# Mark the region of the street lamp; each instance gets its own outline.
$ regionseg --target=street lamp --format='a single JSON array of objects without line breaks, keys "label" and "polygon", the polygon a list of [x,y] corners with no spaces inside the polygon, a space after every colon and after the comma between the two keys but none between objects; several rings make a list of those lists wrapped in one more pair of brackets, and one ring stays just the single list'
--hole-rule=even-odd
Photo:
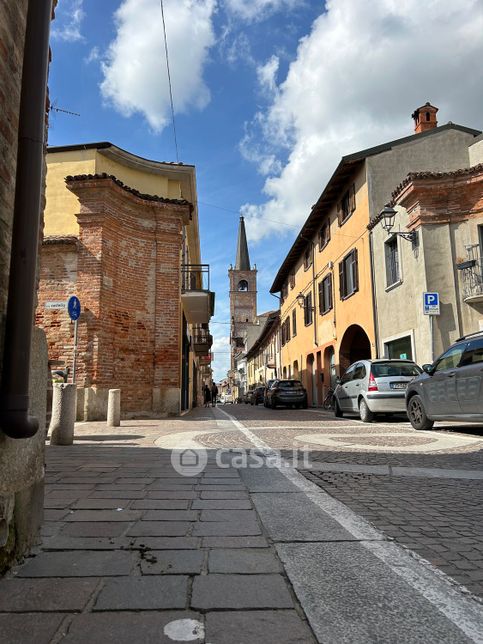
[{"label": "street lamp", "polygon": [[301,292],[296,296],[296,300],[297,302],[301,308],[305,308],[305,297]]},{"label": "street lamp", "polygon": [[[381,220],[383,229],[389,234],[394,226],[394,223],[397,212],[390,204],[386,204],[380,213]],[[392,234],[397,235],[415,244],[417,237],[416,231],[405,232],[397,231]]]}]

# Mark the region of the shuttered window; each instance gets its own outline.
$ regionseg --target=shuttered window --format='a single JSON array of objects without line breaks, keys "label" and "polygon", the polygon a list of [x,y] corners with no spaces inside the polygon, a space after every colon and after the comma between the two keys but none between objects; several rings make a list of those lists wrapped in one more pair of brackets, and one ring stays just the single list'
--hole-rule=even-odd
[{"label": "shuttered window", "polygon": [[333,306],[332,299],[332,274],[328,274],[319,284],[319,311],[322,316],[331,310]]},{"label": "shuttered window", "polygon": [[312,324],[313,319],[312,296],[312,294],[310,291],[306,297],[305,295],[304,304],[304,320],[305,326]]},{"label": "shuttered window", "polygon": [[357,249],[353,249],[339,264],[339,281],[340,299],[346,299],[358,290],[358,254]]},{"label": "shuttered window", "polygon": [[355,210],[356,206],[355,187],[355,184],[352,184],[348,190],[343,194],[342,199],[338,202],[337,207],[337,213],[339,226],[343,224],[352,214]]},{"label": "shuttered window", "polygon": [[295,337],[297,334],[297,326],[296,309],[293,309],[292,314],[292,337]]}]

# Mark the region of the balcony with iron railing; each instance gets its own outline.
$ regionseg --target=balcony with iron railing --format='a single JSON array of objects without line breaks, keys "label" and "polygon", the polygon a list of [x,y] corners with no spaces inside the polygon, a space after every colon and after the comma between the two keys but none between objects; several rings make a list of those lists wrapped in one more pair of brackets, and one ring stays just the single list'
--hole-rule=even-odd
[{"label": "balcony with iron railing", "polygon": [[211,334],[206,330],[202,329],[195,329],[193,333],[192,340],[194,353],[199,356],[204,356],[208,355],[213,344],[213,338]]},{"label": "balcony with iron railing", "polygon": [[185,316],[187,320],[190,324],[201,324],[209,322],[214,312],[215,293],[210,290],[210,268],[208,264],[184,264],[181,268],[181,298]]}]

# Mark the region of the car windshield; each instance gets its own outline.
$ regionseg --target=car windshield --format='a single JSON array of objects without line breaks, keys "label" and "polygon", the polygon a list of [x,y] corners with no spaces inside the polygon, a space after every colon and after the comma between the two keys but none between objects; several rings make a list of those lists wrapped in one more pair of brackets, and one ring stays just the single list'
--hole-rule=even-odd
[{"label": "car windshield", "polygon": [[415,364],[404,362],[392,362],[384,362],[372,364],[371,371],[375,378],[382,377],[391,377],[398,376],[413,377],[417,376],[421,373],[421,369]]},{"label": "car windshield", "polygon": [[286,381],[281,381],[278,383],[278,387],[283,388],[288,388],[286,389],[293,388],[301,388],[302,386],[301,382],[297,380],[284,380]]}]

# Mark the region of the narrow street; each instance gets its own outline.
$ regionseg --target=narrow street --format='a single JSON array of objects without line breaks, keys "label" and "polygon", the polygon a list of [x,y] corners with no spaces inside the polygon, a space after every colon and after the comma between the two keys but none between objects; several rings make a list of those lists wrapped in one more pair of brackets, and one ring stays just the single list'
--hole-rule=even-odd
[{"label": "narrow street", "polygon": [[[0,581],[0,633],[7,644],[167,642],[189,641],[222,644],[345,642],[483,642],[483,564],[481,428],[436,426],[431,432],[416,432],[403,419],[367,424],[351,419],[335,419],[331,413],[318,410],[272,410],[244,405],[230,405],[198,410],[176,419],[123,421],[120,428],[106,430],[105,423],[78,423],[73,447],[47,447],[47,483],[42,546]],[[196,459],[183,462],[183,455],[195,455]]]}]

